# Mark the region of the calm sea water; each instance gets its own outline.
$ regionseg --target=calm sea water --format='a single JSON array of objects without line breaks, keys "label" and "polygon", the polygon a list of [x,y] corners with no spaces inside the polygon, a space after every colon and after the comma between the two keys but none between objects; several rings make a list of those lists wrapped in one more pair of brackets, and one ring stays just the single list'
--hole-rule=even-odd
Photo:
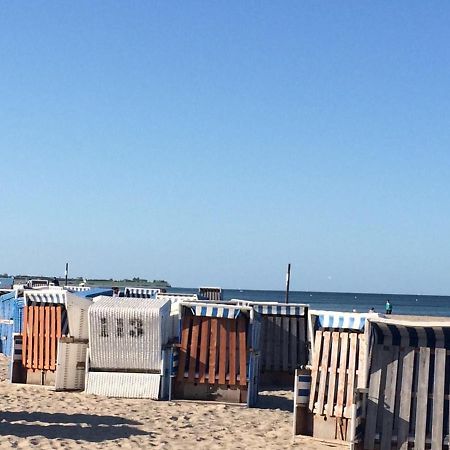
[{"label": "calm sea water", "polygon": [[[355,293],[314,292],[298,291],[292,291],[289,295],[289,302],[309,304],[312,309],[323,309],[341,311],[351,311],[355,309],[359,312],[367,312],[370,308],[374,307],[377,312],[384,312],[384,306],[387,299],[391,300],[394,314],[427,315],[450,316],[450,296],[414,295],[384,294]],[[284,302],[286,294],[282,291],[240,290],[225,289],[223,292],[225,300],[235,299]],[[177,292],[183,292],[196,293],[198,289],[186,288],[172,288],[168,291]]]}]

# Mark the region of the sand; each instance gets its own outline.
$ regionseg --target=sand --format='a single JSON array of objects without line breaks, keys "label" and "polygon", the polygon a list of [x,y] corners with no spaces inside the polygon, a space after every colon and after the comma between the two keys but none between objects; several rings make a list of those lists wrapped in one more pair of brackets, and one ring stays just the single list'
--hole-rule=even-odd
[{"label": "sand", "polygon": [[78,392],[56,392],[44,387],[10,384],[7,378],[7,359],[0,355],[0,449],[26,449],[30,448],[45,449],[149,449],[281,449],[296,448],[316,450],[323,449],[345,449],[349,447],[305,438],[292,439],[292,391],[263,392],[261,407],[249,409],[239,406],[207,403],[185,402],[159,402],[148,400],[103,398]]}]

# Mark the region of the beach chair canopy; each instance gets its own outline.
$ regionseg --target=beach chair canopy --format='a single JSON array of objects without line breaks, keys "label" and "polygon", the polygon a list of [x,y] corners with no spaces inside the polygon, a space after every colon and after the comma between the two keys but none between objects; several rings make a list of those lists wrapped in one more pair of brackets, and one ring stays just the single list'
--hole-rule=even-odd
[{"label": "beach chair canopy", "polygon": [[246,306],[228,305],[214,303],[204,302],[181,302],[180,305],[181,306],[189,309],[194,316],[211,317],[222,318],[235,319],[242,313],[246,313],[248,314],[251,310],[251,308]]},{"label": "beach chair canopy", "polygon": [[67,291],[63,289],[51,289],[42,291],[28,290],[24,291],[24,304],[27,306],[39,306],[60,305],[65,307],[62,313],[62,324],[63,334],[67,333],[72,337],[79,339],[87,339],[88,335],[87,316],[87,311],[92,303],[92,299],[88,298],[82,298],[73,293]]},{"label": "beach chair canopy", "polygon": [[310,316],[311,316],[314,329],[325,328],[345,329],[362,331],[365,329],[366,321],[369,317],[378,317],[378,314],[374,313],[367,313],[345,312],[336,311],[314,310],[310,310]]},{"label": "beach chair canopy", "polygon": [[124,290],[124,297],[141,298],[149,298],[154,299],[160,291],[160,289],[153,288],[137,287],[125,287]]},{"label": "beach chair canopy", "polygon": [[307,309],[309,305],[299,304],[293,304],[271,303],[253,302],[251,304],[255,312],[260,314],[269,315],[295,316],[304,316]]},{"label": "beach chair canopy", "polygon": [[414,347],[424,347],[433,348],[437,347],[450,349],[450,320],[438,317],[434,318],[427,317],[425,321],[423,317],[403,318],[396,318],[379,317],[375,318],[370,318],[369,321],[375,340],[376,344]]}]

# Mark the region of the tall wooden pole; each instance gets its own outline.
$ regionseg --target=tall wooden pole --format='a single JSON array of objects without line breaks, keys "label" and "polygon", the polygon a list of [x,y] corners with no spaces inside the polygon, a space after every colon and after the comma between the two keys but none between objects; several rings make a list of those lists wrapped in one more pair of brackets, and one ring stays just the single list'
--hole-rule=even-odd
[{"label": "tall wooden pole", "polygon": [[285,303],[287,304],[289,300],[289,292],[290,280],[291,264],[289,263],[287,267],[286,280],[286,290]]}]

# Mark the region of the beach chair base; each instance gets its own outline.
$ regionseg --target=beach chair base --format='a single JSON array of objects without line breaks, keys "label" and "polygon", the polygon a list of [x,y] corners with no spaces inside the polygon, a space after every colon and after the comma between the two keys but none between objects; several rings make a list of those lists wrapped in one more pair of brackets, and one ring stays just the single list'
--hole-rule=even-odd
[{"label": "beach chair base", "polygon": [[162,377],[161,374],[137,373],[115,372],[99,372],[91,371],[86,374],[86,393],[91,394],[109,397],[128,398],[142,398],[158,400],[160,396],[160,389]]},{"label": "beach chair base", "polygon": [[350,419],[333,417],[323,416],[314,415],[313,424],[313,437],[321,439],[348,441],[350,440]]},{"label": "beach chair base", "polygon": [[192,383],[184,381],[182,382],[175,382],[174,389],[174,399],[198,400],[207,401],[213,401],[233,403],[247,403],[248,390],[246,386],[245,387],[225,385],[213,385],[202,383]]}]

